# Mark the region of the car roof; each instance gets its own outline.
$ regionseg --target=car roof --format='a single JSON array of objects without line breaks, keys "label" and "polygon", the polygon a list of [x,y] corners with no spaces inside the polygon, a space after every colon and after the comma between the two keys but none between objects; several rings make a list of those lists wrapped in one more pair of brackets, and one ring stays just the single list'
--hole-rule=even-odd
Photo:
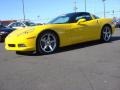
[{"label": "car roof", "polygon": [[84,14],[91,14],[87,12],[74,12],[72,13],[68,13],[64,15],[73,15]]}]

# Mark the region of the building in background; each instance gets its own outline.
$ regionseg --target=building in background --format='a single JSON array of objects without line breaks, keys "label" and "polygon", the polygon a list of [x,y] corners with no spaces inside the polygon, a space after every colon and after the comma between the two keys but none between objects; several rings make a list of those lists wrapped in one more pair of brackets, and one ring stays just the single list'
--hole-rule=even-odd
[{"label": "building in background", "polygon": [[6,26],[12,22],[16,22],[18,20],[0,20],[0,23],[5,26]]}]

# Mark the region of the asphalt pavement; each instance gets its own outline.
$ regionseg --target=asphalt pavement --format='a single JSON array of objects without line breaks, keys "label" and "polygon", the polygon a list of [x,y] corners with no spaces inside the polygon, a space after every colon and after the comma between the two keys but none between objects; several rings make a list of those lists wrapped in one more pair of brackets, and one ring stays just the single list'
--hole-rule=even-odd
[{"label": "asphalt pavement", "polygon": [[16,55],[16,53],[12,51],[6,51],[4,48],[4,43],[0,43],[0,90],[120,90],[120,29],[117,29],[114,35],[113,36],[112,41],[108,43],[99,43],[98,41],[81,44],[71,46],[67,47],[61,48],[61,50],[53,54],[49,55]]}]

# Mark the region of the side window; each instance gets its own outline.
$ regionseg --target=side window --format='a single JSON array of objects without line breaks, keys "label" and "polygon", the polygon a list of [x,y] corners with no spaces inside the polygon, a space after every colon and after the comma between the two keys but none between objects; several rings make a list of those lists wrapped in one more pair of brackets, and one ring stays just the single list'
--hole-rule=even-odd
[{"label": "side window", "polygon": [[22,23],[18,22],[16,23],[16,27],[20,27],[24,26]]},{"label": "side window", "polygon": [[85,18],[87,21],[92,20],[92,18],[88,13],[87,15],[86,13]]},{"label": "side window", "polygon": [[80,15],[75,18],[76,23],[79,19],[86,19],[87,21],[92,20],[92,17],[88,14],[82,14],[84,15]]},{"label": "side window", "polygon": [[16,23],[12,23],[11,26],[12,27],[16,27]]},{"label": "side window", "polygon": [[84,17],[82,16],[78,16],[78,18],[77,16],[75,20],[78,21],[80,19],[84,19]]}]

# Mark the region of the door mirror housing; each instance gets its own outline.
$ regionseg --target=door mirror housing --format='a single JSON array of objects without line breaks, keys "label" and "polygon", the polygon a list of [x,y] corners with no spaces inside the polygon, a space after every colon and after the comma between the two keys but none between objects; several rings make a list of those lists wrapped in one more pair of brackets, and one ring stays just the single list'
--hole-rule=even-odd
[{"label": "door mirror housing", "polygon": [[86,21],[86,19],[82,19],[78,20],[77,24],[80,24]]}]

